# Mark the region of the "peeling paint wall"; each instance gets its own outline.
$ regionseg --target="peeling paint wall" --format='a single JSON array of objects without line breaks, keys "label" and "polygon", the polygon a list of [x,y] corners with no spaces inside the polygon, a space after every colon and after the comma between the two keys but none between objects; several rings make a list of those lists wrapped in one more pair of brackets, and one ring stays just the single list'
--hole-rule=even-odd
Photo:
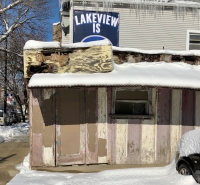
[{"label": "peeling paint wall", "polygon": [[30,156],[31,162],[31,166],[55,166],[55,106],[54,108],[55,102],[55,96],[54,98],[55,90],[53,89],[32,89],[30,95],[30,115],[31,131],[30,138],[31,136],[30,143],[31,147]]},{"label": "peeling paint wall", "polygon": [[24,78],[30,78],[33,74],[40,73],[62,73],[66,72],[73,73],[99,73],[99,72],[103,73],[112,71],[113,68],[112,63],[112,51],[111,46],[91,46],[93,47],[81,48],[64,48],[40,49],[24,50]]},{"label": "peeling paint wall", "polygon": [[38,89],[32,89],[30,95],[30,113],[31,135],[31,166],[50,166],[61,165],[84,164],[99,164],[103,163],[114,164],[166,164],[172,161],[174,157],[180,137],[187,131],[200,128],[200,91],[163,88],[152,88],[150,114],[154,115],[149,119],[129,119],[131,118],[124,119],[114,118],[111,116],[113,107],[112,98],[112,88],[100,87],[102,88],[84,88]]},{"label": "peeling paint wall", "polygon": [[107,136],[108,138],[107,131],[107,89],[105,88],[98,88],[98,163],[107,163]]},{"label": "peeling paint wall", "polygon": [[[182,134],[184,134],[186,130],[188,131],[199,127],[200,114],[198,112],[200,111],[199,106],[200,102],[200,98],[199,91],[191,90],[182,90],[166,88],[152,88],[152,107],[151,111],[154,116],[150,119],[113,119],[109,116],[112,112],[111,92],[107,94],[108,96],[108,114],[107,112],[108,120],[108,127],[107,127],[109,135],[108,136],[108,163],[111,164],[168,164],[174,159],[177,148],[177,145]],[[186,119],[186,116],[183,116],[183,108],[185,112],[188,111],[192,113],[189,116],[191,120]],[[189,121],[195,119],[195,122]],[[194,98],[196,100],[194,105]],[[193,97],[195,94],[196,98]]]}]

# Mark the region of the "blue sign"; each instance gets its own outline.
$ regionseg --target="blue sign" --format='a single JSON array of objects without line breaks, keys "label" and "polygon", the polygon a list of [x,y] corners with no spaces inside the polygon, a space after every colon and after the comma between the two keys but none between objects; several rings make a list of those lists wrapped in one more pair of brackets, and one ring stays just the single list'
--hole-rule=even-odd
[{"label": "blue sign", "polygon": [[111,42],[113,46],[119,46],[119,13],[111,12],[102,12],[90,11],[80,10],[76,10],[74,11],[73,30],[74,30],[73,35],[73,42],[88,42],[93,41],[102,40],[106,38]]}]

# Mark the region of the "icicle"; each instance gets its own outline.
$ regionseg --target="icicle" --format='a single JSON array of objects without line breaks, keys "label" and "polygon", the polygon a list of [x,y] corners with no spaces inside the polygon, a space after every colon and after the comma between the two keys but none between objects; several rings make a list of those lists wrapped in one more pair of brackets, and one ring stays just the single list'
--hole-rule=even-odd
[{"label": "icicle", "polygon": [[[94,0],[90,2],[92,5],[94,10],[99,11],[100,6],[105,11],[111,11],[111,13],[114,9],[114,4],[118,3],[122,5],[125,3],[127,4],[128,2],[130,9],[130,15],[133,15],[133,11],[135,8],[135,13],[136,17],[140,20],[142,16],[143,18],[147,16],[147,14],[152,16],[156,19],[157,18],[161,18],[168,3],[172,6],[174,16],[176,17],[176,20],[180,19],[185,20],[185,16],[190,12],[192,15],[193,19],[199,18],[199,14],[198,7],[187,7],[188,4],[184,4],[182,1],[178,0],[100,0],[98,1]],[[82,3],[83,9],[87,8],[87,0],[82,0]],[[188,2],[193,2],[193,0],[184,0]],[[61,3],[64,0],[60,0]],[[194,0],[194,1],[198,3],[199,2]]]}]

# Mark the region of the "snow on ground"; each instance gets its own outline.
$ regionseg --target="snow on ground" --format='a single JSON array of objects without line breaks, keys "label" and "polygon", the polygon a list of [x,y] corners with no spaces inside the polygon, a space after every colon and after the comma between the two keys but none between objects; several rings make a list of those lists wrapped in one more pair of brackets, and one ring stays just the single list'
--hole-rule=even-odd
[{"label": "snow on ground", "polygon": [[46,172],[30,170],[28,166],[29,166],[29,156],[27,156],[22,164],[18,165],[17,168],[21,172],[15,176],[7,185],[55,185],[97,185],[156,185],[198,185],[195,181],[192,176],[183,176],[178,173],[175,168],[175,162],[173,161],[169,165],[164,167],[144,168],[119,169],[117,170],[108,170],[96,173],[66,173],[50,172]]},{"label": "snow on ground", "polygon": [[8,141],[12,140],[13,137],[19,136],[29,133],[30,126],[29,123],[19,123],[9,126],[0,126],[0,143],[4,141]]}]

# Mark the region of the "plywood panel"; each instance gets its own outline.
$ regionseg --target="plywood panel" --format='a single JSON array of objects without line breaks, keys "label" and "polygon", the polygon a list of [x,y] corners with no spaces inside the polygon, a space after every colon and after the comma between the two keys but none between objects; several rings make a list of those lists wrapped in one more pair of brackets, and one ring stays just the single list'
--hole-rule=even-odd
[{"label": "plywood panel", "polygon": [[58,117],[56,129],[57,157],[57,165],[85,164],[85,138],[83,138],[83,134],[85,137],[85,126],[83,118],[84,116],[84,90],[80,89],[76,89],[70,88],[71,89],[64,88],[62,89],[57,89],[57,94],[56,92],[57,98],[57,119]]},{"label": "plywood panel", "polygon": [[86,133],[87,131],[86,140],[86,164],[97,164],[98,162],[98,139],[97,120],[97,98],[96,92],[97,94],[97,90],[91,88],[86,90],[86,120],[87,128]]},{"label": "plywood panel", "polygon": [[43,91],[43,95],[42,112],[44,120],[43,138],[43,143],[44,147],[54,147],[55,141],[55,106],[55,89],[44,89]]},{"label": "plywood panel", "polygon": [[127,161],[127,132],[128,120],[124,119],[125,120],[119,119],[116,122],[116,164],[125,164]]},{"label": "plywood panel", "polygon": [[195,104],[195,129],[196,129],[200,128],[200,91],[196,91]]},{"label": "plywood panel", "polygon": [[182,90],[172,90],[172,103],[171,120],[171,129],[170,127],[171,133],[171,140],[170,138],[171,148],[170,160],[171,162],[174,158],[177,150],[177,146],[181,136],[181,128],[182,104]]},{"label": "plywood panel", "polygon": [[[134,119],[130,119],[129,118],[127,127],[128,131],[124,136],[124,138],[127,133],[128,135],[127,145],[126,143],[125,146],[127,146],[127,163],[130,164],[141,164],[141,149],[142,135],[141,137],[142,131],[141,120]],[[124,124],[123,131],[126,132],[126,127],[125,129],[126,124]],[[122,150],[126,150],[126,147],[125,149]]]},{"label": "plywood panel", "polygon": [[80,132],[79,113],[79,90],[69,89],[68,90],[61,92],[61,96],[62,104],[60,112],[61,116],[61,127],[62,131],[61,138],[61,145],[62,143],[61,150],[61,155],[70,154],[79,154],[80,144]]},{"label": "plywood panel", "polygon": [[170,118],[171,100],[171,91],[170,89],[166,89],[162,88],[164,89],[159,89],[158,94],[158,108],[157,133],[157,158],[156,162],[162,164],[169,163],[170,159]]},{"label": "plywood panel", "polygon": [[186,133],[186,132],[194,129],[195,121],[195,91],[193,90],[184,89],[182,92],[182,134]]},{"label": "plywood panel", "polygon": [[106,88],[98,88],[98,163],[107,163],[107,93]]},{"label": "plywood panel", "polygon": [[151,114],[155,116],[151,119],[147,120],[142,120],[142,134],[141,143],[142,147],[141,152],[141,163],[144,164],[151,164],[155,162],[156,145],[157,137],[157,126],[156,122],[157,116],[156,118],[157,112],[157,91],[154,87],[152,90],[151,113]]}]

